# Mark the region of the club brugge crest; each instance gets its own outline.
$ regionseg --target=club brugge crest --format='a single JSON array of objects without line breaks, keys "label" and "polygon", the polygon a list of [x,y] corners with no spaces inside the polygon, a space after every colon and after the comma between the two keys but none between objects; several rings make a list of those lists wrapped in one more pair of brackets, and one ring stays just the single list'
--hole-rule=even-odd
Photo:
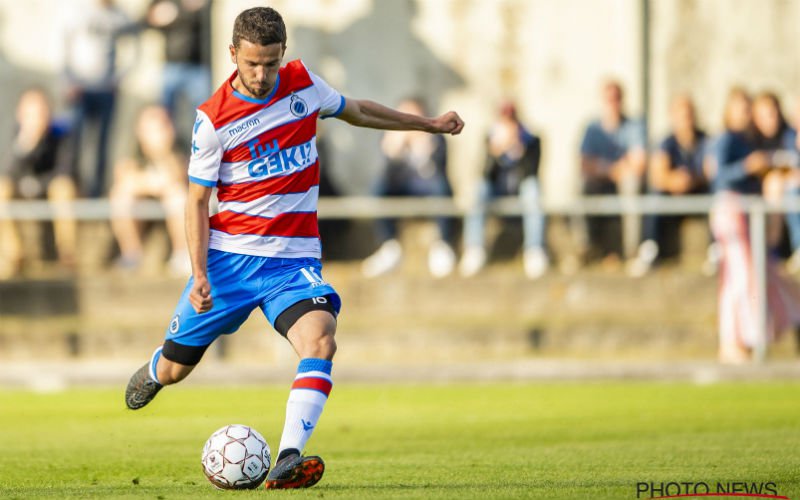
[{"label": "club brugge crest", "polygon": [[290,110],[292,114],[296,116],[301,118],[307,115],[307,105],[305,101],[300,97],[294,94],[291,97],[290,106]]},{"label": "club brugge crest", "polygon": [[169,329],[170,333],[174,334],[177,333],[180,327],[180,314],[176,314],[173,318],[170,323]]}]

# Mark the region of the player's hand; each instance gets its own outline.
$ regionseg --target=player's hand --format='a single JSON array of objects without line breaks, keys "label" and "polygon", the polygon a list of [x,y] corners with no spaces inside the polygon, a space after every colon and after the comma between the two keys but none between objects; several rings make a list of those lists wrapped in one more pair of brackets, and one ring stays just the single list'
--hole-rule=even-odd
[{"label": "player's hand", "polygon": [[201,314],[212,309],[213,305],[213,300],[211,294],[211,287],[206,277],[195,278],[189,295],[189,301],[197,313]]},{"label": "player's hand", "polygon": [[457,113],[453,111],[450,111],[442,115],[433,119],[432,128],[431,132],[445,134],[458,135],[462,130],[464,126],[464,122]]}]

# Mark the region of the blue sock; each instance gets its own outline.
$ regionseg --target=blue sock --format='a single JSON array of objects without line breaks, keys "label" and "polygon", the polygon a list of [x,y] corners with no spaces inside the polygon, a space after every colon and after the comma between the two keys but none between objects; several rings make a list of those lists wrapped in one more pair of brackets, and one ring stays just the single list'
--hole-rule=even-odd
[{"label": "blue sock", "polygon": [[157,383],[161,385],[160,381],[158,380],[157,373],[157,369],[156,369],[158,361],[160,358],[162,353],[163,345],[157,348],[154,352],[151,358],[149,369],[149,373],[151,378]]}]

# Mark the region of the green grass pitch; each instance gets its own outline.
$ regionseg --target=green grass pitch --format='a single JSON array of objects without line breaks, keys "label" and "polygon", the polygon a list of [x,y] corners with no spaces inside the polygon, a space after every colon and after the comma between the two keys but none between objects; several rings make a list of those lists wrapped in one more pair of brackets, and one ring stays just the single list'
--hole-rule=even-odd
[{"label": "green grass pitch", "polygon": [[167,388],[150,406],[136,413],[124,409],[122,389],[74,389],[59,393],[41,394],[18,391],[0,391],[0,498],[244,498],[268,496],[286,498],[461,498],[637,499],[636,484],[641,481],[729,481],[774,482],[780,495],[800,500],[800,383],[729,383],[698,386],[685,383],[627,382],[587,382],[583,383],[469,384],[422,386],[337,384],[307,451],[323,455],[328,467],[320,484],[305,491],[216,491],[205,479],[198,464],[203,443],[214,430],[229,423],[245,423],[261,431],[276,452],[281,430],[287,387],[205,388],[196,386]]}]

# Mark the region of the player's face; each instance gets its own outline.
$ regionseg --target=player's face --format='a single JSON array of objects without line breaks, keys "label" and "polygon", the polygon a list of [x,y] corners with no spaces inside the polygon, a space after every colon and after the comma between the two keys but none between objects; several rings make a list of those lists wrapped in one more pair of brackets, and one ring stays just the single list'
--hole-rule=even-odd
[{"label": "player's face", "polygon": [[241,40],[238,48],[230,45],[231,59],[237,67],[239,83],[244,87],[245,94],[255,98],[262,98],[267,96],[274,87],[285,50],[285,46],[278,43],[264,46],[252,43],[246,40]]}]

